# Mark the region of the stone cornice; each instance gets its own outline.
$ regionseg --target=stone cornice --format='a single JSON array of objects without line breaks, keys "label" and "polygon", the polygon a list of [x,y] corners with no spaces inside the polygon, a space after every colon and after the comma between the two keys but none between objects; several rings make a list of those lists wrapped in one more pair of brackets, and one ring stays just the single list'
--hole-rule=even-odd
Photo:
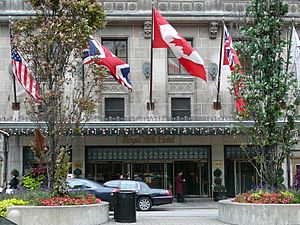
[{"label": "stone cornice", "polygon": [[[221,21],[224,17],[226,21],[234,21],[238,18],[242,18],[247,5],[247,1],[239,0],[180,0],[156,0],[155,3],[156,8],[170,21],[183,22],[183,23],[187,22]],[[151,16],[151,0],[99,0],[106,12],[108,22],[116,23],[135,22],[149,20]],[[9,16],[19,18],[25,17],[30,15],[34,15],[30,4],[25,0],[0,0],[0,21],[7,21]],[[292,1],[288,1],[289,7],[289,13],[286,18],[290,20],[294,19],[295,23],[300,21],[300,2],[296,0]]]}]

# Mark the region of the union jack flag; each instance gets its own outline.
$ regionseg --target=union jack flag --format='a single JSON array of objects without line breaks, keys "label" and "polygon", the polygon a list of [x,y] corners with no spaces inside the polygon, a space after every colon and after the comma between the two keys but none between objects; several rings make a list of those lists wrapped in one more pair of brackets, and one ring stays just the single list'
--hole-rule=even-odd
[{"label": "union jack flag", "polygon": [[225,65],[229,65],[231,70],[231,71],[235,70],[235,65],[241,66],[240,62],[236,53],[235,48],[234,50],[232,39],[228,31],[226,26],[224,25],[225,43],[224,55],[224,59],[223,64]]},{"label": "union jack flag", "polygon": [[132,85],[130,80],[129,79],[130,68],[129,65],[124,62],[124,61],[117,57],[111,52],[92,37],[91,36],[91,40],[89,42],[89,46],[88,51],[85,51],[83,58],[83,63],[85,64],[96,63],[97,65],[106,67],[110,72],[117,82],[125,86],[130,90],[132,90]]},{"label": "union jack flag", "polygon": [[[233,45],[232,39],[225,25],[224,26],[225,41],[224,52],[224,56],[223,65],[229,65],[231,71],[235,71],[236,69],[236,65],[239,67],[241,67],[241,65]],[[243,97],[239,97],[239,94],[240,90],[243,86],[243,82],[241,81],[239,82],[237,82],[234,86],[234,92],[236,108],[237,108],[238,112],[244,111],[245,109],[245,102]],[[240,68],[238,71],[239,73],[243,73],[243,72]]]},{"label": "union jack flag", "polygon": [[14,75],[25,90],[31,97],[33,97],[36,102],[39,102],[39,87],[38,83],[34,80],[32,72],[30,71],[26,62],[19,52],[13,47],[12,48],[11,52],[12,62],[12,70]]}]

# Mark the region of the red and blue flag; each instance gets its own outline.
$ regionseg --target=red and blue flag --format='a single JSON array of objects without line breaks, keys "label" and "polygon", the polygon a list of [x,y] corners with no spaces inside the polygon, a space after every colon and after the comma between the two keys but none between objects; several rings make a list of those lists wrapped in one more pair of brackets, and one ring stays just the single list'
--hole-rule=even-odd
[{"label": "red and blue flag", "polygon": [[129,81],[130,66],[122,60],[116,56],[92,37],[91,36],[91,40],[89,42],[89,46],[88,50],[84,52],[83,61],[84,64],[87,64],[94,63],[100,66],[103,66],[107,68],[118,83],[122,84],[130,90],[132,90],[132,84],[130,80]]},{"label": "red and blue flag", "polygon": [[[231,37],[228,31],[226,26],[224,25],[225,44],[224,49],[224,56],[223,65],[229,65],[231,71],[235,71],[238,67],[238,72],[240,73],[244,73],[243,72],[241,69],[241,64],[239,60],[236,52],[233,46],[233,42]],[[243,87],[243,82],[241,81],[234,85],[234,89],[235,101],[238,112],[244,111],[245,104],[244,99],[244,98],[239,96],[240,89]]]}]

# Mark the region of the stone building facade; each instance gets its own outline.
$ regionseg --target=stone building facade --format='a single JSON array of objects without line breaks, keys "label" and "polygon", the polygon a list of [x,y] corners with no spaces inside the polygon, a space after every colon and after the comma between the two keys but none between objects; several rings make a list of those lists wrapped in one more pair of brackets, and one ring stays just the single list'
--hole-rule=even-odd
[{"label": "stone building facade", "polygon": [[[252,187],[257,181],[255,171],[239,148],[239,144],[246,138],[241,136],[234,137],[234,128],[240,124],[235,120],[235,108],[233,98],[228,89],[229,68],[222,66],[220,93],[222,109],[216,110],[212,107],[217,95],[217,79],[220,53],[221,23],[223,18],[234,39],[238,37],[238,23],[242,20],[247,1],[235,0],[155,0],[155,6],[174,28],[188,40],[203,58],[207,72],[207,82],[187,74],[167,49],[153,49],[153,100],[156,108],[150,113],[146,106],[149,99],[149,67],[151,55],[151,0],[99,0],[107,14],[107,26],[95,34],[96,38],[129,64],[131,69],[130,79],[133,85],[133,93],[109,78],[106,80],[100,97],[102,101],[97,108],[97,112],[93,120],[86,124],[82,137],[78,138],[72,147],[72,171],[76,168],[82,169],[84,177],[102,182],[119,177],[121,174],[130,178],[137,172],[151,187],[174,188],[174,179],[177,173],[182,171],[186,179],[185,190],[188,196],[211,196],[214,169],[219,168],[223,171],[222,177],[229,195],[233,195]],[[36,163],[35,158],[29,148],[34,126],[26,117],[22,102],[27,97],[21,86],[17,86],[17,98],[21,105],[21,111],[12,111],[11,104],[14,100],[12,88],[12,78],[9,72],[10,54],[8,23],[9,15],[13,21],[33,14],[29,2],[21,0],[0,1],[0,120],[0,128],[10,133],[8,140],[8,157],[2,152],[2,160],[0,165],[2,169],[0,180],[9,179],[9,172],[15,167],[23,173],[27,167],[32,166]],[[300,1],[292,1],[289,5],[289,13],[286,20],[299,22]],[[296,150],[284,175],[291,177],[298,164]]]}]

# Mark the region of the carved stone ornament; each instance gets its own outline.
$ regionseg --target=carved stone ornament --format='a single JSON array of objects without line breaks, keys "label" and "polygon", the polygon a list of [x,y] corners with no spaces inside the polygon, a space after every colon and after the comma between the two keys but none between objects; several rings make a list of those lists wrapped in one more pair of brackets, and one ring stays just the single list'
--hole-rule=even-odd
[{"label": "carved stone ornament", "polygon": [[145,21],[144,24],[144,38],[147,39],[151,38],[152,24],[152,22],[150,21]]},{"label": "carved stone ornament", "polygon": [[215,39],[217,38],[218,30],[218,22],[214,21],[213,20],[210,24],[209,31],[209,35],[210,39]]},{"label": "carved stone ornament", "polygon": [[208,66],[208,74],[211,76],[212,80],[215,80],[218,74],[218,65],[215,63],[210,63]]},{"label": "carved stone ornament", "polygon": [[23,0],[8,0],[10,1],[5,1],[6,10],[22,10],[23,8]]}]

